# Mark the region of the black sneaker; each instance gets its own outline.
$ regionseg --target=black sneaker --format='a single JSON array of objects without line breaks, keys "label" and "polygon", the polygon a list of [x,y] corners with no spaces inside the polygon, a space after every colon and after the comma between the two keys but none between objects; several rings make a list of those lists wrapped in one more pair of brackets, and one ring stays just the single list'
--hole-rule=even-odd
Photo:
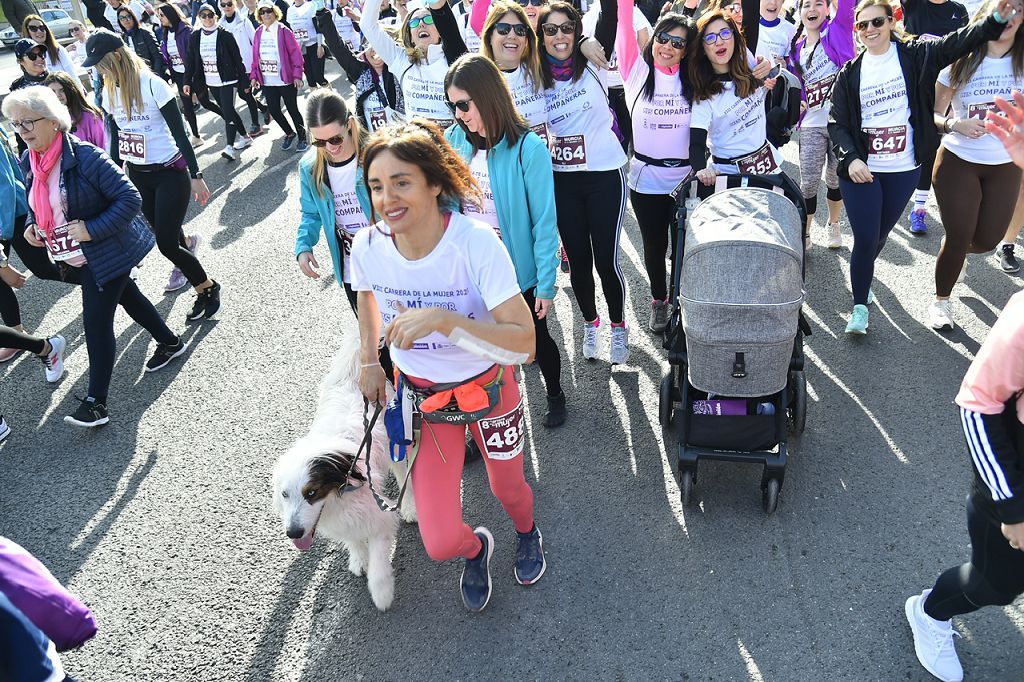
[{"label": "black sneaker", "polygon": [[481,526],[473,531],[481,540],[482,548],[478,557],[474,559],[467,559],[461,579],[461,592],[463,601],[467,609],[473,612],[480,612],[487,606],[492,590],[492,583],[489,568],[490,561],[493,551],[494,541],[492,534],[485,527]]},{"label": "black sneaker", "polygon": [[78,399],[81,401],[79,406],[72,415],[65,416],[64,421],[69,424],[82,427],[90,428],[104,425],[109,423],[108,411],[105,404],[96,402],[91,396],[85,399]]},{"label": "black sneaker", "polygon": [[566,398],[563,391],[556,396],[546,396],[547,410],[544,416],[543,422],[543,426],[550,428],[561,426],[565,422],[567,414],[566,405]]},{"label": "black sneaker", "polygon": [[180,337],[175,345],[170,345],[158,343],[154,353],[146,364],[145,372],[153,372],[159,370],[168,364],[174,359],[185,353],[190,344]]},{"label": "black sneaker", "polygon": [[1006,244],[1002,246],[1000,257],[1002,270],[1008,274],[1013,274],[1020,271],[1020,265],[1014,254],[1014,244]]},{"label": "black sneaker", "polygon": [[538,527],[534,524],[533,530],[529,533],[516,533],[518,538],[515,562],[515,578],[520,585],[532,585],[540,579],[546,570],[546,562],[543,550],[543,539]]},{"label": "black sneaker", "polygon": [[199,293],[192,309],[190,313],[186,316],[186,320],[190,322],[199,320],[203,318],[209,319],[220,309],[221,303],[220,299],[221,285],[214,281],[213,285]]}]

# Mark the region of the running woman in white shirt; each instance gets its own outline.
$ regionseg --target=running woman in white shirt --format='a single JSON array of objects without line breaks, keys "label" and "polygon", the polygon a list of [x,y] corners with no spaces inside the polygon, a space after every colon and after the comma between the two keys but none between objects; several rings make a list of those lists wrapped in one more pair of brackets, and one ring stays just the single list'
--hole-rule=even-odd
[{"label": "running woman in white shirt", "polygon": [[374,134],[364,154],[364,176],[379,223],[356,234],[352,249],[353,288],[357,290],[362,363],[359,384],[367,400],[384,405],[388,379],[377,358],[382,332],[391,349],[403,399],[416,403],[423,417],[418,450],[410,473],[420,532],[427,554],[436,561],[465,558],[460,593],[469,611],[483,611],[491,595],[490,561],[496,541],[485,527],[474,530],[463,521],[461,491],[467,427],[483,454],[491,490],[511,519],[517,533],[514,576],[522,586],[536,583],[546,570],[541,534],[534,522],[533,493],[524,476],[525,431],[523,405],[512,365],[528,362],[534,354],[535,334],[531,313],[523,299],[510,256],[491,226],[446,208],[481,200],[470,170],[432,124],[421,118],[402,126],[390,126]]},{"label": "running woman in white shirt", "polygon": [[[251,80],[263,90],[271,116],[286,134],[281,146],[282,151],[290,151],[294,144],[297,152],[304,153],[308,148],[304,121],[297,104],[298,88],[302,86],[303,72],[303,62],[302,51],[292,31],[281,23],[282,10],[271,0],[259,0],[257,7],[258,18],[261,24],[254,35]],[[295,128],[289,124],[282,111],[282,99]]]},{"label": "running woman in white shirt", "polygon": [[[559,230],[570,264],[570,278],[576,300],[584,319],[582,354],[587,359],[595,359],[599,356],[601,319],[597,310],[593,269],[597,268],[608,309],[610,328],[610,360],[612,364],[624,364],[629,358],[628,331],[624,318],[625,282],[619,263],[619,243],[626,204],[624,167],[627,160],[612,129],[612,118],[604,80],[588,63],[580,48],[582,37],[582,22],[576,10],[566,2],[556,2],[544,7],[539,17],[543,55],[541,65],[548,111],[548,126],[555,178],[555,197]],[[604,47],[606,59],[613,48],[616,19],[615,0],[603,0],[605,4],[595,38]]]},{"label": "running woman in white shirt", "polygon": [[204,91],[188,96],[184,95],[185,73],[185,61],[192,32],[192,28],[185,19],[176,5],[169,3],[158,6],[158,18],[164,30],[161,39],[161,50],[168,73],[177,88],[181,103],[182,112],[191,130],[192,135],[191,144],[198,149],[204,144],[199,132],[193,97],[205,108],[219,116],[223,115],[219,107],[210,100],[208,93]]},{"label": "running woman in white shirt", "polygon": [[801,190],[806,203],[807,221],[805,236],[809,239],[818,204],[818,194],[823,168],[825,175],[829,235],[827,245],[831,249],[842,248],[840,221],[842,202],[837,173],[838,162],[827,129],[832,86],[840,68],[857,54],[853,38],[853,19],[856,0],[839,0],[834,15],[830,15],[830,0],[800,0],[798,5],[800,24],[790,47],[789,69],[800,78],[803,85],[803,115],[799,125],[800,173]]},{"label": "running woman in white shirt", "polygon": [[[951,330],[955,327],[949,296],[969,254],[992,251],[1003,237],[1012,216],[1021,184],[1021,170],[1014,164],[998,139],[986,133],[984,124],[987,111],[996,111],[995,96],[1010,100],[1013,92],[1024,90],[1024,32],[1019,30],[1024,16],[1024,1],[1012,0],[1012,6],[1016,11],[999,37],[974,50],[942,71],[936,84],[935,125],[946,133],[936,157],[933,178],[937,201],[945,233],[935,266],[936,298],[929,310],[929,323],[936,330]],[[980,10],[980,17],[988,16],[995,3],[991,0]],[[952,115],[946,115],[952,103]]]},{"label": "running woman in white shirt", "polygon": [[292,6],[288,11],[287,19],[290,27],[303,53],[303,67],[306,80],[310,88],[329,85],[324,73],[326,53],[322,34],[317,30],[313,20],[317,7],[315,2],[304,0],[292,0]]},{"label": "running woman in white shirt", "polygon": [[857,35],[867,49],[841,69],[833,86],[831,115],[828,129],[839,159],[840,186],[854,238],[849,270],[855,306],[845,332],[860,335],[867,333],[874,263],[917,185],[922,160],[929,158],[940,142],[934,122],[934,87],[939,71],[950,63],[1000,36],[1008,19],[1015,13],[1010,0],[1003,0],[988,20],[965,27],[936,41],[907,41],[893,24],[893,10],[887,0],[861,0],[855,15]]},{"label": "running woman in white shirt", "polygon": [[247,104],[251,122],[251,126],[248,132],[250,138],[262,135],[264,131],[259,119],[259,112],[268,113],[267,108],[254,97],[251,90],[248,86],[249,78],[252,69],[253,51],[253,45],[255,34],[255,26],[249,19],[249,10],[240,8],[240,0],[219,0],[219,5],[222,11],[219,25],[233,35],[238,46],[242,61],[245,67],[246,77],[244,87],[241,80],[236,86],[239,97]]},{"label": "running woman in white shirt", "polygon": [[22,27],[22,35],[45,47],[46,67],[47,72],[63,71],[77,78],[75,65],[65,48],[58,43],[42,17],[36,14],[30,14],[24,19]]}]

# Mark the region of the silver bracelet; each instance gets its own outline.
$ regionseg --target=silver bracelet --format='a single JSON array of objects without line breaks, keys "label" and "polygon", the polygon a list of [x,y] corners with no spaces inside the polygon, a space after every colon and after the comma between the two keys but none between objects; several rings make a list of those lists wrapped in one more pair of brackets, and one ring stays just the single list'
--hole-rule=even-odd
[{"label": "silver bracelet", "polygon": [[378,362],[374,362],[376,363],[369,363],[361,364],[360,367],[362,368],[381,367],[380,363]]}]

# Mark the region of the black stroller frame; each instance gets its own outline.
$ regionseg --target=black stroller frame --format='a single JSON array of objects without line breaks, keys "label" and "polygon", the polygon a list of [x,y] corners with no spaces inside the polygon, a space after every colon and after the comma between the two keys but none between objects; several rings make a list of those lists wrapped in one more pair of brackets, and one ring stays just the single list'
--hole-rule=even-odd
[{"label": "black stroller frame", "polygon": [[[676,435],[680,492],[683,505],[689,504],[701,459],[758,464],[764,466],[761,481],[762,503],[768,515],[775,511],[785,475],[788,453],[788,432],[802,433],[806,422],[807,393],[804,372],[803,337],[812,333],[809,326],[801,313],[784,389],[772,395],[755,399],[760,403],[771,402],[775,414],[721,415],[693,415],[693,401],[708,398],[707,394],[694,388],[688,381],[688,362],[679,297],[682,289],[681,274],[689,199],[703,199],[712,195],[717,189],[696,183],[695,197],[691,177],[677,188],[676,243],[671,292],[672,309],[663,344],[670,366],[661,381],[659,393],[659,420],[663,428]],[[781,192],[797,206],[802,228],[806,225],[806,209],[800,188],[787,176],[781,173],[773,176],[721,175],[728,187],[755,187]]]}]

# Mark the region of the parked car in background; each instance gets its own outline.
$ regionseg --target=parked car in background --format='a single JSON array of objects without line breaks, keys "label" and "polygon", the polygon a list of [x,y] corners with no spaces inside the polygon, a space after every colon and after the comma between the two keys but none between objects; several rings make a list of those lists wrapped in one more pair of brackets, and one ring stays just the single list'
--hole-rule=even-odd
[{"label": "parked car in background", "polygon": [[[70,23],[73,19],[64,9],[43,9],[39,8],[38,12],[48,26],[51,32],[60,44],[66,44],[74,40],[70,34]],[[17,29],[13,26],[0,32],[0,42],[9,50],[21,37]]]}]

